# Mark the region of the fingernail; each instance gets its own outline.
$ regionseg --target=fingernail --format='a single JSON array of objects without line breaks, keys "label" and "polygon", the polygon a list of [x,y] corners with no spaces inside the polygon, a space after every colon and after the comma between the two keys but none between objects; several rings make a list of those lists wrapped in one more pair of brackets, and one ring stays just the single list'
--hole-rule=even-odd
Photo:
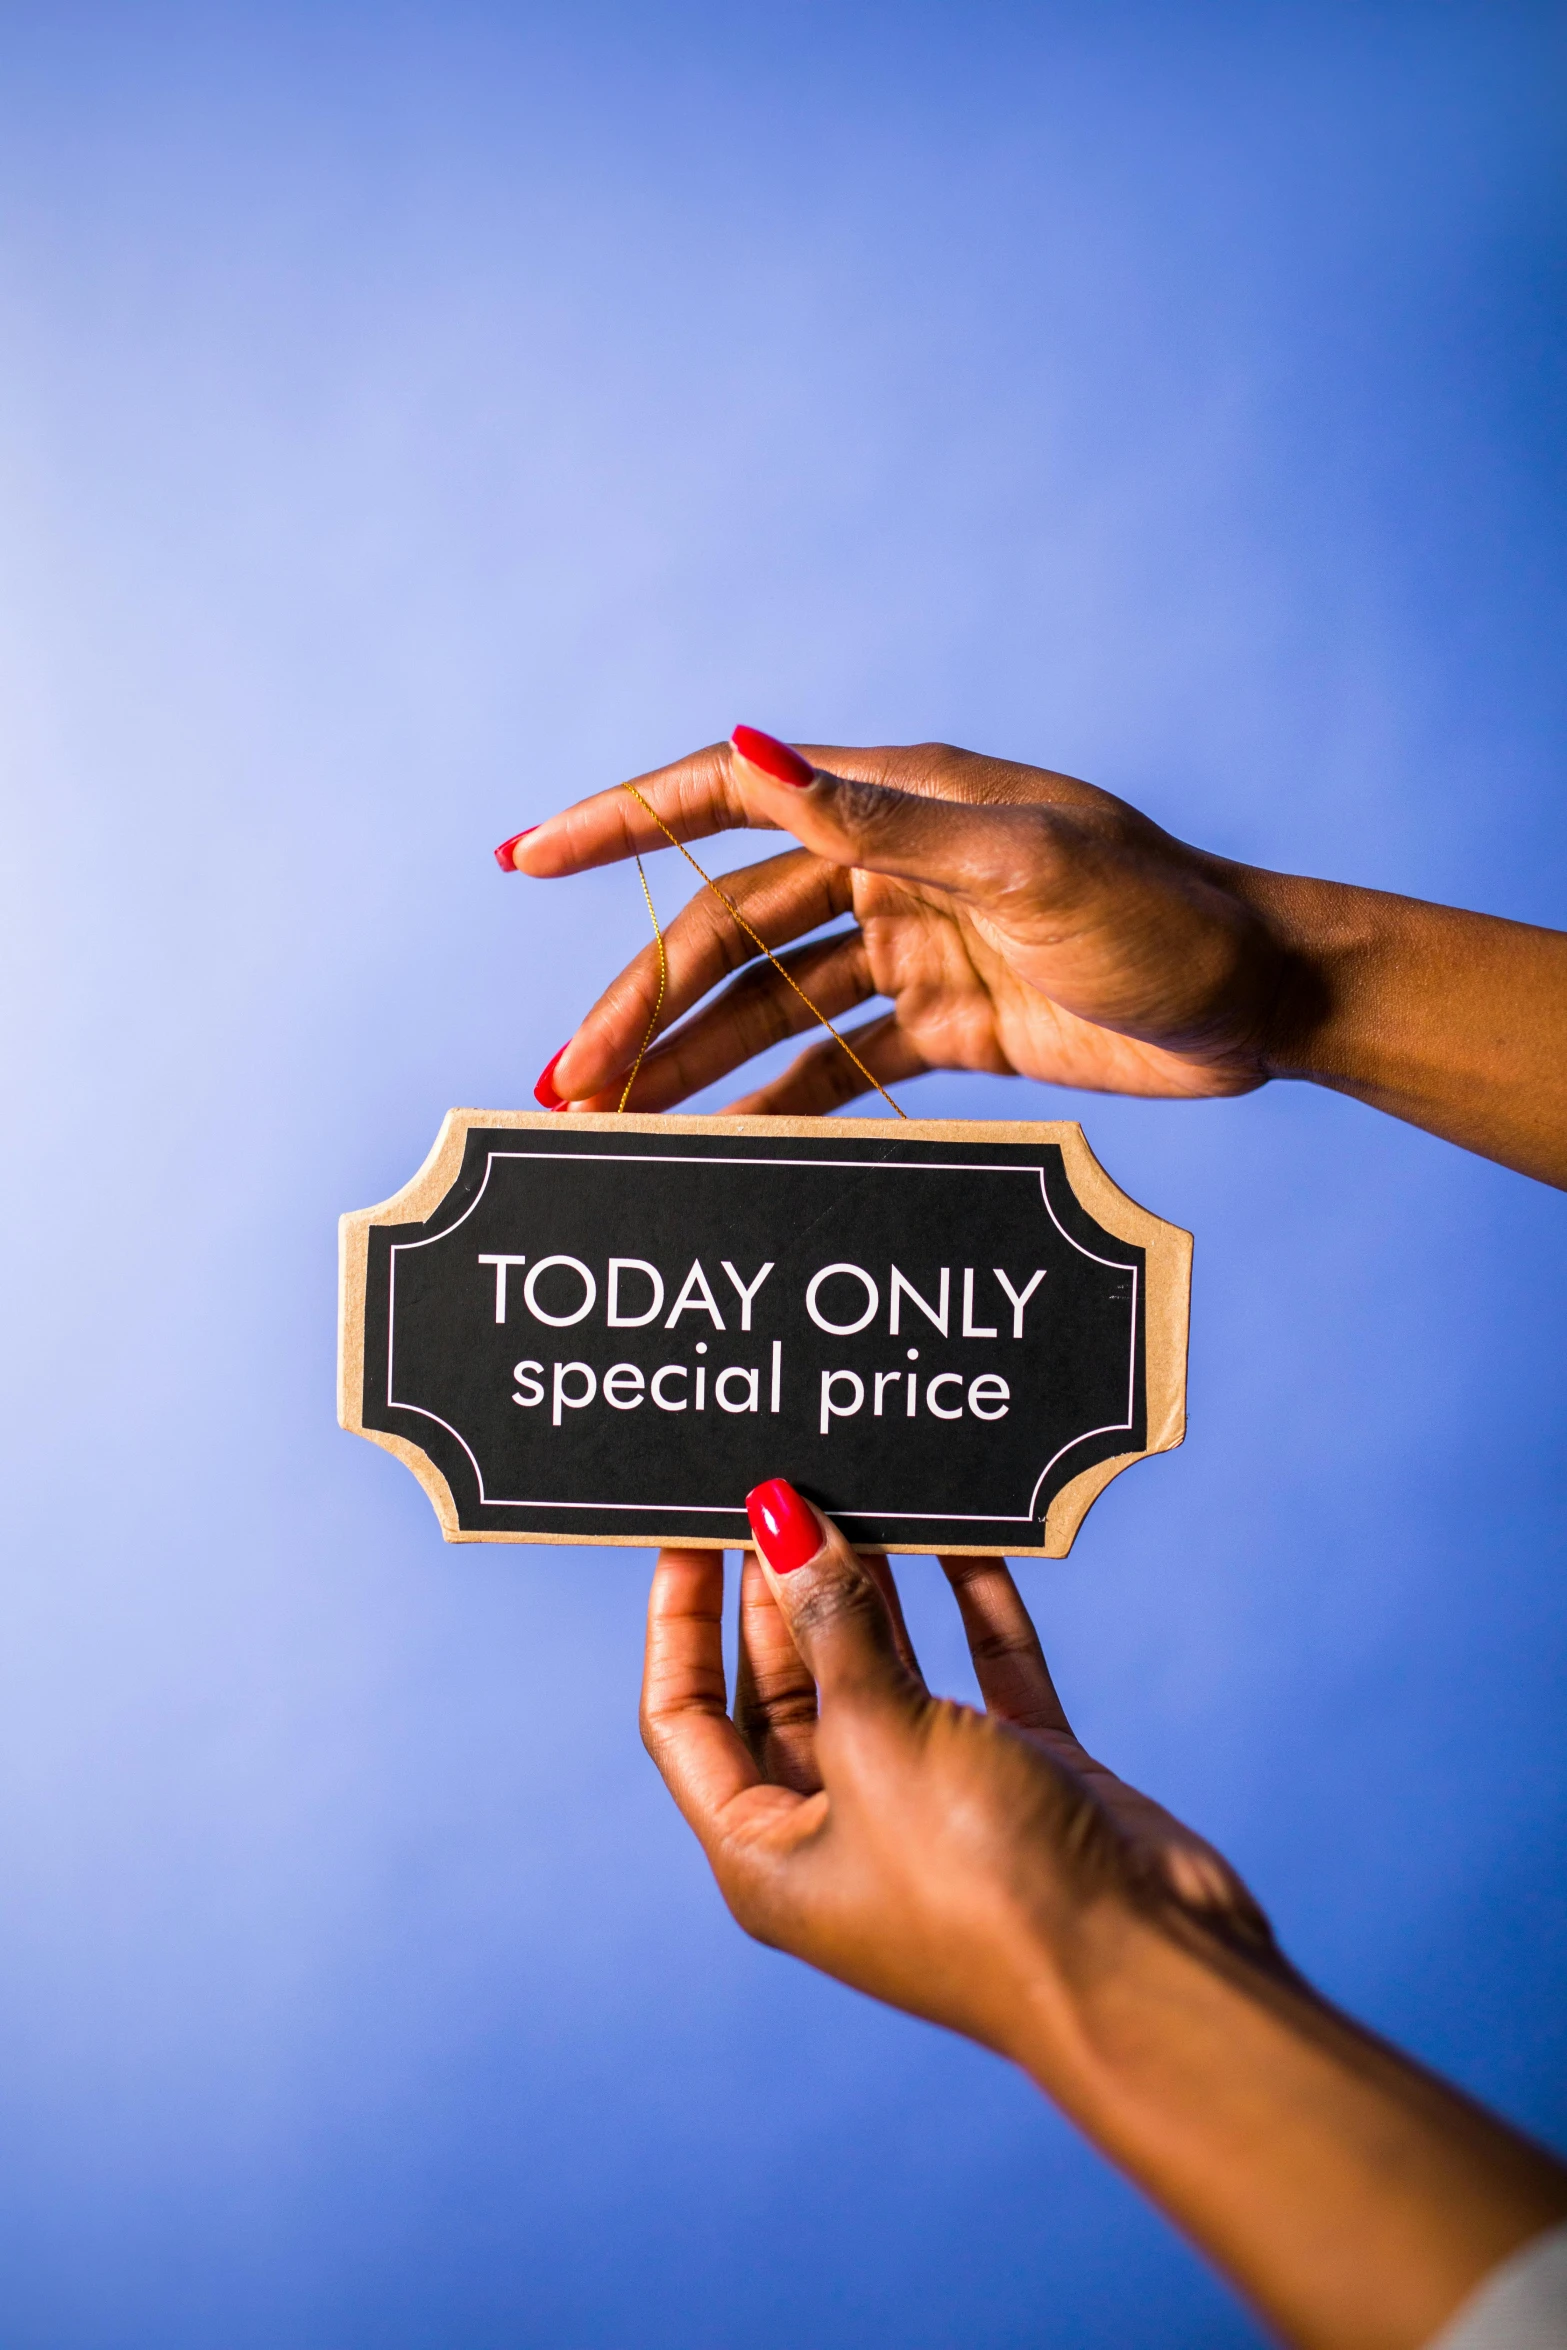
[{"label": "fingernail", "polygon": [[769,1567],[778,1575],[787,1575],[806,1565],[823,1547],[822,1529],[811,1506],[783,1479],[771,1479],[749,1492],[745,1504],[755,1539]]},{"label": "fingernail", "polygon": [[503,871],[511,872],[516,870],[513,853],[518,843],[539,827],[535,825],[524,829],[499,845],[494,852],[497,863]]},{"label": "fingernail", "polygon": [[553,1081],[553,1073],[567,1047],[563,1045],[545,1066],[534,1086],[534,1096],[541,1106],[551,1112],[563,1111],[568,1107],[567,1099],[559,1093]]},{"label": "fingernail", "polygon": [[804,788],[812,782],[815,771],[791,746],[759,730],[740,724],[733,731],[730,739],[732,747],[750,763],[776,780],[797,788]]}]

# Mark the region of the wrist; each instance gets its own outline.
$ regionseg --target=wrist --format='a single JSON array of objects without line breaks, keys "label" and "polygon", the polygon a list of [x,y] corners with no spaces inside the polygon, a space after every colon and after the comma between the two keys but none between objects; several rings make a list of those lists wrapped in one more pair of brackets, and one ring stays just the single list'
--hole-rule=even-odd
[{"label": "wrist", "polygon": [[1179,2072],[1200,2012],[1253,1998],[1275,1997],[1286,1985],[1308,2004],[1316,1997],[1278,1958],[1244,1949],[1171,1903],[1168,1914],[1119,1892],[1086,1902],[1073,1916],[1034,1933],[1014,1965],[1009,2056],[1096,2137],[1120,2130],[1125,2110],[1151,2090],[1168,2067]]},{"label": "wrist", "polygon": [[1265,925],[1279,956],[1278,978],[1258,1041],[1258,1062],[1265,1078],[1306,1080],[1338,1086],[1374,1083],[1377,1072],[1375,1021],[1376,974],[1389,949],[1390,916],[1406,902],[1367,889],[1239,865],[1230,869],[1229,884]]}]

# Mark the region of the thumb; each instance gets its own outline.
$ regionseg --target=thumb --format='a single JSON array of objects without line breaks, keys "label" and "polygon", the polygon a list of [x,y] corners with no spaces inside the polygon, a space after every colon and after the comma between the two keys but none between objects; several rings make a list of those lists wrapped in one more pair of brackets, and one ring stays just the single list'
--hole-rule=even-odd
[{"label": "thumb", "polygon": [[728,744],[729,765],[746,803],[829,862],[935,887],[954,896],[997,904],[1023,884],[1034,894],[1088,879],[1084,855],[1103,833],[1104,819],[1098,812],[1034,802],[1023,804],[948,800],[833,773],[813,765],[793,748],[751,727],[739,726]]},{"label": "thumb", "polygon": [[799,1652],[819,1687],[823,1709],[846,1704],[898,1710],[920,1696],[920,1685],[900,1655],[893,1616],[881,1588],[836,1526],[780,1477],[761,1484],[747,1496],[747,1509],[760,1563]]}]

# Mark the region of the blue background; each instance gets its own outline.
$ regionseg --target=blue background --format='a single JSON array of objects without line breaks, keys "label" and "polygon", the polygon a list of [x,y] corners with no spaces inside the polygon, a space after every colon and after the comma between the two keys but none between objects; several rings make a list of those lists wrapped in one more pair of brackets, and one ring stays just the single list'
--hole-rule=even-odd
[{"label": "blue background", "polygon": [[[486,6],[8,7],[0,24],[0,627],[7,799],[0,937],[8,1002],[0,1723],[0,2334],[10,2350],[619,2347],[1250,2344],[1252,2325],[1159,2219],[1000,2064],[746,1944],[638,1748],[633,1714],[647,1561],[638,1553],[445,1547],[411,1477],[333,1426],[334,1217],[407,1179],[450,1103],[511,1107],[646,926],[629,869],[548,888],[497,877],[490,844],[562,802],[748,722],[820,740],[949,739],[1082,772],[1215,850],[1556,924],[1563,919],[1563,17],[1533,6]],[[1288,1087],[1224,1106],[1129,1105],[955,1077],[904,1089],[911,1112],[1077,1116],[1121,1185],[1198,1236],[1189,1444],[1112,1487],[1066,1563],[1023,1570],[1065,1695],[1087,1741],[1229,1850],[1326,1989],[1517,2118],[1564,2140],[1562,1199],[1338,1098]],[[969,1685],[934,1566],[904,1576],[933,1679]],[[668,853],[651,870],[665,912],[686,894]]]}]

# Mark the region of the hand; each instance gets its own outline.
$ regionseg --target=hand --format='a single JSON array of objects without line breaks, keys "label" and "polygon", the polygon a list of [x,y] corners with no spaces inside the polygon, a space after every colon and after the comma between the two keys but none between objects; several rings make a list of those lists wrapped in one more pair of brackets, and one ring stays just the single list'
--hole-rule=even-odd
[{"label": "hand", "polygon": [[1210,1846],[1090,1758],[1072,1735],[1012,1577],[999,1561],[946,1559],[987,1711],[933,1698],[919,1675],[885,1560],[855,1555],[836,1529],[780,1480],[750,1497],[761,1557],[745,1565],[736,1712],[728,1717],[721,1644],[722,1554],[668,1550],[654,1575],[642,1712],[645,1741],[745,1929],[873,1995],[981,2041],[1021,2064],[1229,2275],[1282,2337],[1302,2350],[1418,2350],[1498,2262],[1567,2215],[1567,2172],[1553,2158],[1328,2007],[1280,1957],[1261,1911]]},{"label": "hand", "polygon": [[[857,927],[782,957],[810,1000],[832,1018],[879,994],[894,1010],[854,1033],[859,1056],[883,1083],[942,1067],[1013,1073],[1096,1090],[1181,1097],[1239,1093],[1264,1082],[1268,1027],[1290,967],[1287,949],[1237,885],[1238,870],[1183,846],[1120,800],[1068,776],[939,746],[872,752],[823,751],[808,792],[780,782],[721,745],[643,780],[639,787],[682,840],[745,824],[784,823],[805,845],[725,878],[723,887],[774,949],[853,909]],[[643,1062],[631,1107],[659,1111],[714,1082],[780,1038],[814,1026],[809,1011],[705,891],[668,926],[665,1031],[739,965],[750,966],[719,1000]],[[606,991],[553,1071],[556,1088],[581,1108],[614,1108],[657,1001],[658,960],[651,944]],[[663,845],[664,837],[625,791],[605,792],[535,829],[516,850],[518,870],[549,877]],[[823,1113],[866,1089],[848,1058],[823,1037],[785,1075],[734,1107],[755,1112]]]},{"label": "hand", "polygon": [[[1065,775],[934,745],[874,751],[811,747],[807,758],[751,734],[752,758],[719,744],[638,780],[638,789],[682,842],[740,825],[785,828],[801,845],[725,879],[724,887],[810,999],[831,1019],[880,994],[893,1010],[849,1032],[859,1058],[883,1086],[938,1068],[1009,1072],[1073,1087],[1164,1097],[1235,1095],[1277,1076],[1319,1081],[1549,1183],[1567,1184],[1567,938],[1560,933],[1345,885],[1268,872],[1191,849],[1112,796]],[[629,1107],[656,1112],[717,1081],[784,1037],[815,1026],[809,1010],[706,890],[670,926],[662,1037],[641,1065]],[[540,1080],[539,1098],[552,1106],[615,1110],[657,1002],[657,953],[650,944],[614,981]],[[627,790],[614,788],[545,820],[500,851],[504,865],[553,879],[665,845],[665,835]],[[731,1105],[749,1113],[826,1114],[867,1088],[837,1043],[822,1036],[783,1075]],[[813,942],[807,934],[852,911],[855,927]]]},{"label": "hand", "polygon": [[722,1554],[701,1550],[662,1553],[653,1585],[642,1718],[644,1738],[680,1809],[702,1842],[727,1903],[746,1930],[867,1992],[1017,2057],[1019,1975],[1037,1978],[1042,1962],[1070,1973],[1079,1932],[1096,1905],[1168,1914],[1280,1967],[1266,1920],[1232,1870],[1206,1842],[1086,1754],[1065,1717],[1035,1632],[1005,1562],[983,1558],[944,1558],[987,1711],[932,1698],[912,1652],[890,1571],[878,1554],[859,1555],[810,1512],[827,1545],[811,1571],[779,1579],[747,1555],[741,1583],[739,1671],[733,1722],[726,1710],[721,1644]]}]

